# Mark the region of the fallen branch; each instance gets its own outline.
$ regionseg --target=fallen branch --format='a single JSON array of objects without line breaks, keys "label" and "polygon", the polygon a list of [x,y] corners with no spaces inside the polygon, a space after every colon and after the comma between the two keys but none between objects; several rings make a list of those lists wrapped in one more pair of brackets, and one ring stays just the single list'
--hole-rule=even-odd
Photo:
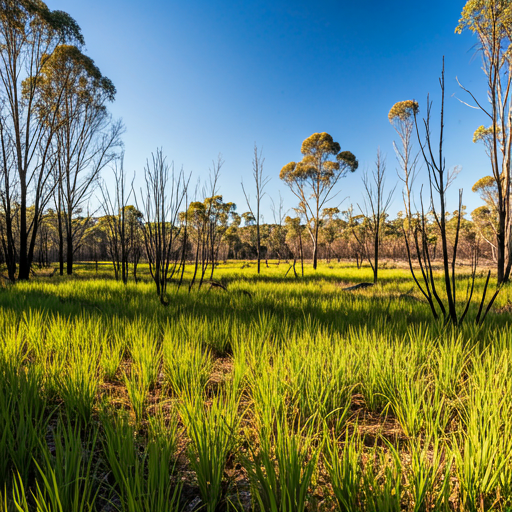
[{"label": "fallen branch", "polygon": [[228,291],[226,286],[221,283],[222,282],[214,281],[209,281],[210,289],[210,290],[213,288],[220,288],[224,290],[224,291]]},{"label": "fallen branch", "polygon": [[374,283],[363,282],[353,286],[341,289],[343,290],[341,291],[354,291],[360,289],[366,289],[366,288],[374,286]]}]

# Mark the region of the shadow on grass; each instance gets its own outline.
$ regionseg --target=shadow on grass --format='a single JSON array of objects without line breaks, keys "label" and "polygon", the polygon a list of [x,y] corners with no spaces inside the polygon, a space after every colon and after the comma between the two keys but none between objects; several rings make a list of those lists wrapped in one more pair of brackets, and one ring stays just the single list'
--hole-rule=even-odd
[{"label": "shadow on grass", "polygon": [[[114,319],[124,323],[140,319],[163,326],[184,317],[198,321],[198,325],[227,322],[230,326],[254,326],[260,323],[262,316],[270,316],[276,326],[290,324],[300,329],[319,328],[343,334],[352,329],[365,328],[391,335],[404,335],[411,325],[430,324],[438,328],[426,303],[402,295],[411,289],[421,298],[407,269],[382,269],[378,285],[365,290],[343,291],[344,287],[371,280],[371,269],[339,266],[333,269],[320,268],[316,273],[310,268],[304,278],[284,277],[287,265],[262,270],[260,276],[251,267],[245,272],[231,264],[219,267],[214,278],[226,285],[228,289],[211,288],[206,281],[200,291],[196,286],[188,293],[189,277],[178,292],[175,283],[170,283],[168,289],[169,307],[162,306],[157,297],[147,266],[139,266],[139,283],[130,282],[127,287],[115,281],[111,264],[101,264],[96,274],[95,263],[82,264],[76,266],[76,276],[36,277],[32,282],[4,286],[0,291],[0,307],[5,310],[12,310],[19,316],[32,310],[70,318],[88,316],[107,321]],[[490,314],[487,323],[493,326],[509,325],[509,315]],[[468,324],[476,317],[478,306],[475,299],[467,318]]]}]

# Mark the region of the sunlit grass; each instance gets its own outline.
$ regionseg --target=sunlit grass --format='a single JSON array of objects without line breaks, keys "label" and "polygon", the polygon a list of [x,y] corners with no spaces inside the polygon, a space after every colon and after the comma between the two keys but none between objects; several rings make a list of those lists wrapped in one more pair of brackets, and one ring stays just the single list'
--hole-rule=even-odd
[{"label": "sunlit grass", "polygon": [[[0,511],[28,510],[58,510],[58,499],[79,510],[101,510],[107,505],[124,511],[183,510],[195,494],[198,508],[213,512],[240,506],[241,495],[249,490],[254,510],[296,511],[471,510],[504,510],[512,505],[512,365],[512,329],[507,311],[512,289],[504,287],[483,327],[474,325],[478,305],[472,306],[465,325],[457,329],[433,321],[428,305],[422,302],[407,269],[383,268],[377,286],[352,292],[342,290],[347,286],[371,280],[371,269],[344,263],[321,264],[316,273],[307,265],[304,278],[284,277],[289,264],[273,262],[258,275],[254,263],[228,262],[215,269],[215,277],[227,290],[205,284],[201,290],[169,287],[167,308],[161,305],[144,265],[140,267],[141,282],[124,284],[114,281],[111,266],[79,264],[76,277],[41,278],[0,289]],[[478,278],[475,296],[483,292],[483,278]],[[457,283],[463,297],[467,286],[462,278]]]}]

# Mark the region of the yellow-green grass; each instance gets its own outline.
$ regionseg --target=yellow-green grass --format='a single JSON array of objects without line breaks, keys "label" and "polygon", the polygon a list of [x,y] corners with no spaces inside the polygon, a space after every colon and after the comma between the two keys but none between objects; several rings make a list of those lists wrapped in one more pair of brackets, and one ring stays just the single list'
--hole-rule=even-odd
[{"label": "yellow-green grass", "polygon": [[[473,324],[484,283],[483,270],[476,281],[475,301],[464,325],[458,328],[434,320],[406,268],[382,268],[378,285],[358,291],[344,291],[347,286],[372,280],[371,269],[344,263],[321,264],[316,272],[307,263],[304,279],[285,274],[290,264],[271,262],[257,275],[255,262],[220,263],[213,277],[226,287],[168,287],[169,307],[161,305],[144,264],[138,270],[141,282],[115,282],[111,265],[78,264],[76,277],[43,277],[0,289],[0,511],[64,510],[70,506],[83,510],[190,510],[190,504],[207,511],[246,509],[271,511],[507,510],[512,504],[512,328],[508,311],[512,290],[505,286],[483,326]],[[463,266],[457,294],[464,300],[469,271]],[[186,285],[192,267],[185,274]]]}]

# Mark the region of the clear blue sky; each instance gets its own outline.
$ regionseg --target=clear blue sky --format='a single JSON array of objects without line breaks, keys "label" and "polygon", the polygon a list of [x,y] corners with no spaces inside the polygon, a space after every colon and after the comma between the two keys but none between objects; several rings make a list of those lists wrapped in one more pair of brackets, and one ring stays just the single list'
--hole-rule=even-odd
[{"label": "clear blue sky", "polygon": [[[479,125],[488,123],[483,113],[464,106],[455,98],[468,99],[458,87],[454,77],[485,98],[485,79],[474,46],[477,40],[468,33],[456,35],[454,31],[465,1],[446,0],[381,2],[314,1],[176,1],[90,0],[78,2],[47,0],[49,8],[67,11],[82,26],[88,54],[117,87],[117,98],[110,111],[125,122],[125,168],[141,177],[145,161],[157,147],[162,147],[169,160],[193,174],[193,181],[206,179],[211,162],[220,152],[225,160],[219,187],[224,200],[236,202],[240,213],[247,211],[240,185],[241,178],[251,188],[251,164],[254,142],[264,150],[264,173],[272,178],[266,190],[274,198],[281,189],[287,209],[296,205],[293,197],[279,179],[280,168],[291,160],[299,160],[301,142],[314,132],[327,132],[359,159],[360,169],[340,182],[340,198],[350,196],[341,207],[361,202],[361,170],[372,167],[378,146],[387,157],[388,185],[396,183],[396,164],[392,143],[396,136],[386,116],[394,102],[416,98],[424,114],[427,93],[431,93],[436,124],[439,110],[439,78],[443,54],[446,62],[446,129],[445,146],[447,166],[461,165],[462,170],[453,186],[449,209],[456,209],[455,190],[464,188],[464,202],[470,211],[481,203],[470,187],[478,178],[491,172],[482,146],[472,144],[472,134]],[[265,221],[272,220],[267,196],[262,207]],[[391,213],[402,209],[401,194],[397,191]]]}]

